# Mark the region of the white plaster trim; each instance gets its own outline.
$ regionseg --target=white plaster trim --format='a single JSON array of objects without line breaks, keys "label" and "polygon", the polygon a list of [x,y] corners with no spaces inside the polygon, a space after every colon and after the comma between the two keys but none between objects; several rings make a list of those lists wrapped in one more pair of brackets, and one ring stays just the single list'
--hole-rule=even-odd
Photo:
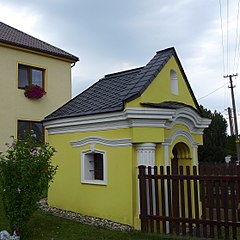
[{"label": "white plaster trim", "polygon": [[202,134],[204,129],[208,127],[211,122],[211,120],[200,116],[192,109],[188,107],[184,107],[184,108],[177,109],[172,120],[173,121],[168,121],[166,124],[166,128],[168,129],[172,129],[172,127],[176,124],[181,124],[187,126],[191,132],[191,133]]},{"label": "white plaster trim", "polygon": [[193,165],[196,166],[197,164],[197,146],[193,146]]},{"label": "white plaster trim", "polygon": [[177,109],[178,110],[170,109],[146,108],[128,108],[121,112],[108,113],[102,114],[95,114],[88,116],[76,117],[64,118],[62,119],[50,120],[44,123],[45,128],[47,129],[49,134],[93,131],[106,130],[126,128],[135,127],[154,127],[171,129],[176,123],[185,124],[183,125],[187,126],[192,133],[201,134],[206,127],[210,124],[210,120],[205,118],[200,117],[195,111],[188,107]]},{"label": "white plaster trim", "polygon": [[102,114],[98,114],[87,116],[66,118],[53,120],[48,121],[43,123],[46,129],[47,129],[49,134],[63,133],[80,132],[92,131],[105,130],[125,128],[135,127],[133,126],[163,127],[167,119],[171,119],[175,111],[173,110],[163,109],[163,110],[148,108],[150,109],[138,108],[128,108],[121,112],[118,112]]},{"label": "white plaster trim", "polygon": [[164,159],[165,167],[170,165],[169,158],[169,145],[164,145]]},{"label": "white plaster trim", "polygon": [[[84,150],[81,154],[81,183],[88,184],[103,185],[107,185],[107,161],[106,152],[101,150],[98,150],[94,148],[94,150],[92,149],[85,151]],[[85,167],[86,169],[85,162],[85,155],[92,152],[99,153],[103,154],[103,180],[95,180],[87,179],[85,175]]]},{"label": "white plaster trim", "polygon": [[154,143],[140,143],[142,144],[137,144],[136,149],[139,150],[155,150],[156,146],[156,144]]},{"label": "white plaster trim", "polygon": [[178,137],[181,136],[185,138],[190,143],[192,147],[200,145],[198,144],[200,143],[195,142],[191,134],[188,132],[184,130],[178,130],[174,131],[171,135],[170,138],[165,139],[163,144],[164,146],[164,143],[168,145],[172,145],[174,140]]},{"label": "white plaster trim", "polygon": [[131,141],[132,142],[131,138],[115,139],[111,139],[103,138],[96,136],[90,136],[92,137],[87,137],[83,139],[76,141],[74,141],[70,142],[71,146],[74,147],[79,147],[84,146],[90,144],[100,144],[106,146],[115,147],[130,146],[132,145]]},{"label": "white plaster trim", "polygon": [[137,154],[138,166],[142,165],[154,167],[155,165],[155,152],[156,144],[152,143],[141,143],[143,144],[138,144],[136,148],[137,150]]}]

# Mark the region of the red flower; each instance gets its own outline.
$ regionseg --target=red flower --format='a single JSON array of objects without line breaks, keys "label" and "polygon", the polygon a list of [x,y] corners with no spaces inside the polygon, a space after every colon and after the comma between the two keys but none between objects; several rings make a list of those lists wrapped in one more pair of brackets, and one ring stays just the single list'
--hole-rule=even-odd
[{"label": "red flower", "polygon": [[42,96],[46,94],[46,91],[45,93],[44,89],[37,85],[29,85],[31,86],[27,86],[25,89],[24,95],[28,98],[31,99],[38,99],[42,97]]}]

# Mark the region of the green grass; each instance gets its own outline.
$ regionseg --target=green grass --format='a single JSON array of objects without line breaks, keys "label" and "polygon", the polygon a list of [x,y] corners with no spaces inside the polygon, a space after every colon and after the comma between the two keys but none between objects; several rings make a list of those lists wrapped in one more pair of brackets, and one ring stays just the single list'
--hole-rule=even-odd
[{"label": "green grass", "polygon": [[[130,232],[132,233],[114,231],[102,228],[86,225],[69,220],[53,216],[47,213],[38,210],[36,211],[28,224],[29,231],[27,235],[23,240],[64,240],[68,239],[75,240],[102,240],[106,239],[115,240],[145,240],[174,239],[185,240],[191,238],[180,238],[165,236],[154,234],[146,234],[139,232]],[[2,202],[0,197],[0,231],[5,230],[10,231],[7,219],[4,214]]]},{"label": "green grass", "polygon": [[[28,225],[28,231],[27,235],[23,240],[64,240],[68,239],[75,240],[132,240],[174,240],[172,239],[181,240],[193,240],[198,238],[188,237],[181,237],[161,235],[155,234],[146,234],[139,232],[123,232],[115,231],[107,229],[83,224],[73,221],[66,219],[53,216],[45,212],[39,210],[34,213]],[[4,214],[2,202],[0,197],[0,231],[5,230],[10,231],[7,219]],[[239,240],[240,239],[240,235],[238,235]]]}]

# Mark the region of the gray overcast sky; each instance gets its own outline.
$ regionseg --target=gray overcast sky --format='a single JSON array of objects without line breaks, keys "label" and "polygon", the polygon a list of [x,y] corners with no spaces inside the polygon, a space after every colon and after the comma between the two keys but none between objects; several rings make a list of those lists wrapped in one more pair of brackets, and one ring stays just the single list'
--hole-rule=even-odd
[{"label": "gray overcast sky", "polygon": [[[0,21],[5,23],[78,56],[80,60],[73,69],[73,96],[81,92],[106,74],[141,66],[146,64],[154,55],[156,51],[169,47],[174,46],[176,50],[196,97],[204,107],[221,112],[225,115],[224,110],[231,105],[230,92],[227,85],[228,80],[223,78],[223,74],[232,74],[240,70],[234,67],[234,60],[237,67],[239,56],[235,59],[236,45],[239,30],[237,24],[238,0],[229,0],[229,20],[227,25],[227,0],[221,0],[209,0],[105,0],[43,0],[39,1],[25,0],[0,0]],[[239,78],[234,79],[237,106],[240,110],[240,87]],[[222,16],[223,46],[221,26],[220,6]],[[218,89],[220,89],[209,96],[203,97]],[[229,38],[229,44],[226,43]]]}]

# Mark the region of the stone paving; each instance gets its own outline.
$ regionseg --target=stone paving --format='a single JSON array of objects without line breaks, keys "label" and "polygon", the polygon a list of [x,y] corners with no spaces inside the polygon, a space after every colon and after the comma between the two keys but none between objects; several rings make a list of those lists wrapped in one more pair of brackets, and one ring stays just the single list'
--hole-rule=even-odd
[{"label": "stone paving", "polygon": [[52,215],[68,219],[85,224],[91,225],[93,226],[102,227],[114,230],[121,231],[133,231],[135,230],[131,226],[118,223],[108,220],[100,218],[94,217],[89,216],[78,213],[73,212],[64,210],[49,206],[47,202],[47,198],[43,198],[45,199],[40,200],[38,204],[40,209],[51,214]]}]

